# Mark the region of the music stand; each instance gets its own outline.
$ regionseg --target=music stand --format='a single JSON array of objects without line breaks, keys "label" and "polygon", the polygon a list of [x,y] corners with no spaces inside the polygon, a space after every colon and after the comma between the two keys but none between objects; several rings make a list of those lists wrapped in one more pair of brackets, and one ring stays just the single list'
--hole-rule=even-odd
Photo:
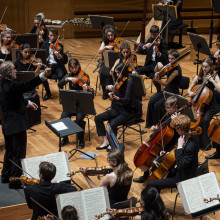
[{"label": "music stand", "polygon": [[[64,112],[75,113],[75,114],[79,113],[83,114],[96,115],[95,108],[94,110],[93,94],[89,92],[86,92],[78,90],[68,90],[60,89],[60,97]],[[92,157],[89,155],[83,152],[78,149],[78,139],[76,135],[76,148],[75,148],[70,151],[71,155],[69,158],[69,159],[78,151],[94,159],[94,157]]]},{"label": "music stand", "polygon": [[38,34],[34,33],[27,33],[25,34],[14,34],[12,37],[13,41],[14,39],[18,45],[25,44],[23,43],[28,43],[31,47],[32,48],[39,48],[39,39]]},{"label": "music stand", "polygon": [[111,69],[114,65],[117,59],[118,61],[119,57],[119,51],[105,50],[103,53],[104,59],[104,63],[106,67]]},{"label": "music stand", "polygon": [[[178,108],[180,108],[184,106],[186,106],[189,101],[190,100],[185,99],[183,96],[176,94],[175,94],[168,92],[164,91],[164,98],[166,99],[170,97],[171,96],[175,96],[177,99],[177,104]],[[186,108],[180,113],[186,115],[190,118],[190,119],[193,123],[194,122],[196,121],[195,117],[195,113],[192,107],[190,108]]]},{"label": "music stand", "polygon": [[102,30],[104,26],[108,24],[113,26],[114,28],[115,26],[114,22],[113,17],[102,16],[96,15],[89,15],[89,16],[91,23],[92,27],[95,29],[100,29]]},{"label": "music stand", "polygon": [[146,90],[144,82],[142,76],[138,75],[130,75],[130,76],[133,81],[134,85],[134,89],[135,97],[139,97],[146,96]]},{"label": "music stand", "polygon": [[210,57],[211,53],[206,40],[204,37],[193,33],[188,33],[189,36],[195,51],[197,51],[198,52],[196,56],[197,56],[197,60],[194,60],[197,62],[193,63],[197,65],[197,74],[198,76],[199,67],[199,63],[200,65],[202,61],[199,58],[200,53],[205,54]]}]

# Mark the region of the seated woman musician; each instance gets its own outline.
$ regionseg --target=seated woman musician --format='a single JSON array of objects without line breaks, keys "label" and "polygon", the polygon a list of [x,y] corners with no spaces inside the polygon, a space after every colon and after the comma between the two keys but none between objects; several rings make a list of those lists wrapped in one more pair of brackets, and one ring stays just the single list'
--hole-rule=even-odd
[{"label": "seated woman musician", "polygon": [[[109,195],[110,204],[111,208],[116,202],[120,202],[126,200],[131,186],[133,175],[133,171],[129,168],[127,163],[125,162],[124,155],[123,151],[122,151],[118,149],[114,149],[114,150],[109,151],[107,158],[109,165],[113,167],[113,172],[104,176],[103,180],[101,182],[98,186],[83,172],[82,172],[86,180],[91,188],[100,187],[105,186],[103,187],[107,187]],[[80,170],[83,171],[87,168],[85,168],[81,167]]]},{"label": "seated woman musician", "polygon": [[127,43],[122,43],[120,47],[120,52],[119,57],[121,57],[117,60],[116,61],[110,72],[111,74],[112,75],[113,75],[116,64],[117,66],[120,63],[124,63],[124,66],[125,64],[127,68],[129,73],[133,74],[131,75],[136,75],[137,73],[136,68],[137,70],[137,56],[135,54],[131,53],[131,49],[129,44]]},{"label": "seated woman musician", "polygon": [[1,33],[1,39],[0,56],[0,63],[4,62],[5,61],[10,60],[11,62],[12,58],[11,51],[10,49],[11,49],[10,45],[12,40],[12,36],[11,31],[7,30],[3,30]]},{"label": "seated woman musician", "polygon": [[35,71],[36,75],[37,74],[39,73],[42,66],[42,64],[40,63],[36,63],[34,66],[31,56],[31,48],[29,44],[25,43],[19,47],[19,53],[15,62],[14,63],[15,67],[17,71]]},{"label": "seated woman musician", "polygon": [[40,183],[37,185],[32,185],[24,187],[24,191],[27,204],[29,208],[34,210],[33,211],[32,220],[37,220],[39,216],[44,216],[48,214],[46,210],[42,208],[37,204],[33,201],[30,199],[32,198],[52,213],[57,216],[58,214],[56,200],[56,195],[59,194],[76,191],[76,188],[70,184],[66,184],[62,182],[57,183],[53,183],[51,182],[54,177],[55,177],[56,173],[56,168],[54,164],[49,162],[44,162],[39,163],[39,173]]},{"label": "seated woman musician", "polygon": [[68,205],[69,206],[65,206],[62,210],[61,212],[62,220],[79,220],[79,218],[77,212],[77,211],[74,206]]},{"label": "seated woman musician", "polygon": [[[166,112],[165,116],[157,125],[153,125],[150,129],[153,132],[160,127],[160,123],[162,123],[164,122],[173,115],[177,112],[178,108],[177,101],[178,101],[176,96],[170,96],[165,100],[164,105]],[[158,163],[159,162],[164,158],[160,156],[164,154],[164,152],[170,152],[177,143],[179,136],[175,129],[174,131],[174,134],[170,142],[165,146],[164,145],[164,149],[161,150],[160,155],[155,159]],[[149,170],[148,170],[144,172],[144,175],[138,178],[134,178],[133,181],[134,182],[140,183],[144,183],[147,179],[149,175]]]},{"label": "seated woman musician", "polygon": [[34,25],[30,33],[36,33],[39,37],[39,47],[40,49],[44,41],[46,41],[47,39],[48,32],[43,20],[42,16],[40,15],[36,15],[34,18]]},{"label": "seated woman musician", "polygon": [[160,192],[161,189],[170,188],[176,188],[176,183],[182,181],[195,177],[196,173],[196,170],[198,166],[198,151],[199,147],[198,142],[198,137],[199,136],[195,135],[196,136],[190,135],[190,119],[188,116],[180,114],[175,117],[171,120],[170,126],[174,128],[180,136],[178,140],[177,149],[175,150],[174,151],[176,163],[176,168],[172,168],[174,169],[169,173],[166,179],[161,179],[153,180],[147,183],[147,187],[154,187]]},{"label": "seated woman musician", "polygon": [[[199,84],[201,84],[207,80],[208,80],[205,85],[205,86],[209,88],[209,92],[212,94],[215,88],[217,92],[220,92],[220,78],[219,76],[220,72],[215,75],[213,75],[213,63],[212,59],[208,58],[207,58],[202,62],[202,66],[200,70],[199,75],[195,77],[191,85],[188,90],[188,92],[189,96],[193,98],[197,92],[193,92],[193,87]],[[210,101],[208,105],[207,104],[203,110],[204,113],[203,118],[201,122],[202,133],[200,139],[200,148],[204,150],[208,150],[212,147],[209,146],[211,141],[207,134],[208,128],[213,117],[216,113],[220,112],[220,108],[218,106],[214,97],[210,100]],[[218,149],[218,154],[216,155],[206,157],[209,159],[215,159],[220,158],[220,150],[218,146],[217,151]],[[209,98],[209,94],[205,95]],[[198,111],[195,113],[199,113]],[[196,103],[199,103],[199,99],[198,102]]]},{"label": "seated woman musician", "polygon": [[[154,80],[164,87],[163,91],[165,91],[176,94],[179,94],[179,86],[182,76],[182,71],[180,65],[175,62],[175,60],[179,57],[179,53],[177,50],[173,50],[169,52],[168,58],[171,66],[169,67],[166,66],[156,72]],[[161,90],[160,92],[152,95],[148,104],[147,114],[146,121],[146,127],[150,127],[153,125],[157,124],[159,121],[163,116],[165,112],[164,107],[164,98],[163,93]],[[166,81],[162,81],[159,77],[162,73],[167,75],[167,79]]]},{"label": "seated woman musician", "polygon": [[159,194],[156,188],[152,187],[148,188],[146,188],[142,190],[141,194],[141,198],[140,201],[141,205],[144,209],[144,210],[141,214],[134,217],[133,220],[168,220],[169,218],[166,211],[164,203]]},{"label": "seated woman musician", "polygon": [[[103,37],[101,45],[99,49],[99,53],[104,54],[102,53],[106,50],[111,50],[118,51],[120,47],[120,42],[118,38],[117,37],[117,33],[115,29],[112,25],[105,25],[102,32],[103,33]],[[103,62],[99,71],[100,77],[100,83],[102,87],[103,91],[103,98],[104,100],[108,98],[108,96],[106,90],[106,86],[112,84],[112,77],[110,74],[110,68],[107,68],[104,64],[104,58],[102,55],[102,58]]]},{"label": "seated woman musician", "polygon": [[[69,89],[72,90],[82,90],[87,92],[92,92],[89,86],[90,84],[90,79],[88,75],[82,70],[81,71],[81,66],[78,60],[73,58],[71,58],[68,64],[70,73],[65,75],[63,79],[58,83],[58,87],[62,89],[65,84],[69,83]],[[63,118],[74,116],[76,115],[76,121],[75,121],[83,130],[83,132],[77,134],[79,142],[79,147],[80,149],[84,148],[85,145],[84,140],[84,134],[85,126],[86,122],[84,121],[85,115],[86,114],[83,114],[77,113],[77,115],[73,113],[66,112],[62,112],[61,116],[61,120]],[[64,137],[61,143],[62,146],[66,145],[69,141],[67,136],[65,137]]]},{"label": "seated woman musician", "polygon": [[117,127],[128,121],[133,118],[140,116],[142,107],[136,99],[134,92],[134,85],[132,80],[128,78],[128,72],[126,67],[121,63],[115,66],[115,72],[117,76],[117,80],[115,85],[108,85],[107,88],[110,99],[112,100],[111,109],[107,111],[96,116],[95,119],[96,127],[98,135],[103,137],[103,144],[95,149],[99,150],[106,149],[110,146],[108,140],[106,136],[106,132],[104,124],[104,121],[109,121],[109,124],[116,136],[117,136]]}]

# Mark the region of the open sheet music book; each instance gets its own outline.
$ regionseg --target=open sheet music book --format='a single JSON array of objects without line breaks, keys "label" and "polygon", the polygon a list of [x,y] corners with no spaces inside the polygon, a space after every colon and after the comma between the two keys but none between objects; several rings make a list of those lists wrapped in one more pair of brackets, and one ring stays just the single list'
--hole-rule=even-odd
[{"label": "open sheet music book", "polygon": [[[60,219],[61,217],[61,211],[65,206],[70,205],[74,206],[76,208],[79,218],[79,220],[90,220],[95,219],[94,216],[106,212],[106,208],[110,208],[110,204],[107,189],[103,187],[96,187],[98,188],[94,188],[86,190],[81,191],[62,194],[59,194],[57,198],[56,199],[58,212]],[[104,215],[101,219],[105,220],[109,219],[108,215]]]},{"label": "open sheet music book", "polygon": [[[54,164],[56,167],[56,175],[53,180],[54,181],[67,181],[71,179],[71,177],[67,177],[67,173],[71,173],[70,165],[69,164],[68,157],[66,152],[58,152],[56,153],[48,154],[46,155],[23,159],[21,163],[22,165],[23,171],[24,169],[27,173],[24,172],[24,175],[30,178],[33,177],[37,179],[39,179],[39,164],[44,161],[50,162]],[[28,175],[29,173],[31,176]]]},{"label": "open sheet music book", "polygon": [[180,194],[184,209],[187,214],[191,214],[201,212],[206,213],[206,210],[209,214],[210,213],[212,209],[214,211],[216,206],[220,206],[220,202],[217,200],[213,200],[212,202],[206,203],[204,202],[204,198],[208,199],[212,198],[216,198],[220,193],[219,184],[215,172],[211,172],[182,182],[178,183],[177,187]]}]

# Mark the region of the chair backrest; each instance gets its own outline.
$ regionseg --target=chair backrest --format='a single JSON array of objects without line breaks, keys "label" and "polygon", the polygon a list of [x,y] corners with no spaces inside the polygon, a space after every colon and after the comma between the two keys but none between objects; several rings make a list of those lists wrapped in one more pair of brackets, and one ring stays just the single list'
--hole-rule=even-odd
[{"label": "chair backrest", "polygon": [[203,163],[198,165],[196,172],[196,176],[199,176],[204,174],[209,173],[208,160],[204,160],[206,161],[204,162]]},{"label": "chair backrest", "polygon": [[180,82],[179,88],[182,89],[188,89],[190,81],[190,78],[188,77],[182,76],[182,78]]},{"label": "chair backrest", "polygon": [[131,208],[130,207],[132,204],[132,207],[136,207],[136,203],[140,201],[136,198],[135,197],[131,197],[130,199],[123,201],[115,203],[112,208],[117,209]]}]

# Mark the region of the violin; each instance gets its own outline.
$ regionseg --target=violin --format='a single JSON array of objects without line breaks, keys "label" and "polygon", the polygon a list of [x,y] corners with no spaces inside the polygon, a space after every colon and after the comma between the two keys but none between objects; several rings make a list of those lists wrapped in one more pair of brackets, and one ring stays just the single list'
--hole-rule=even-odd
[{"label": "violin", "polygon": [[30,63],[34,65],[35,66],[37,66],[39,64],[45,67],[47,66],[41,62],[43,61],[39,58],[36,58],[34,54],[31,54],[29,58],[25,59],[25,63],[30,64]]},{"label": "violin", "polygon": [[40,183],[41,182],[37,179],[33,178],[29,178],[25,176],[20,176],[22,177],[10,177],[9,180],[11,182],[18,180],[19,180],[23,183],[21,184],[28,185],[35,185]]},{"label": "violin", "polygon": [[[147,143],[143,142],[143,145],[140,146],[135,154],[134,159],[133,158],[134,163],[137,168],[144,165],[149,169],[151,167],[151,163],[157,156],[163,147],[164,146],[165,146],[171,141],[174,134],[174,129],[169,126],[169,124],[171,120],[171,116],[168,118],[160,125],[158,127],[149,137],[149,139]],[[177,113],[183,111],[183,110],[192,106],[192,103],[188,102],[185,106],[182,107],[177,110]]]},{"label": "violin", "polygon": [[[177,146],[175,146],[173,147],[175,148],[166,155],[165,153],[165,156],[161,163],[160,163],[156,165],[158,167],[152,172],[151,172],[144,184],[145,188],[147,184],[147,183],[153,180],[165,178],[174,166],[175,166],[176,162],[175,155],[175,151],[177,148]],[[201,127],[197,127],[195,131],[191,131],[187,136],[186,139],[193,135],[199,135],[203,132],[202,131]]]},{"label": "violin", "polygon": [[214,200],[218,200],[220,202],[219,194],[218,193],[217,198],[211,198],[209,199],[205,198],[203,199],[204,203],[208,203],[214,201]]},{"label": "violin", "polygon": [[37,220],[53,220],[54,218],[53,217],[43,216],[38,216]]},{"label": "violin", "polygon": [[89,176],[94,176],[102,174],[105,175],[109,173],[113,172],[113,171],[112,167],[108,166],[103,166],[101,167],[87,167],[85,171],[80,171],[82,170],[75,171],[71,173],[68,173],[67,176],[70,177],[73,175],[76,175],[74,174],[81,172],[85,172],[83,173]]},{"label": "violin", "polygon": [[78,78],[77,84],[81,87],[82,87],[85,83],[87,87],[90,92],[94,92],[94,91],[88,84],[90,81],[90,79],[86,76],[84,71],[82,69],[78,74],[78,76],[74,78]]},{"label": "violin", "polygon": [[17,32],[13,30],[9,28],[8,28],[6,24],[0,24],[0,31],[7,30],[11,31],[12,32],[16,33]]},{"label": "violin", "polygon": [[40,25],[39,29],[38,27],[36,31],[39,36],[39,41],[41,44],[44,40],[43,38],[44,32],[45,25],[44,27],[44,25]]},{"label": "violin", "polygon": [[99,215],[95,215],[95,219],[99,219],[103,217],[105,215],[110,214],[116,218],[116,219],[123,216],[133,216],[140,215],[140,213],[144,211],[144,208],[133,208],[131,209],[118,209],[115,211],[111,211],[113,212],[108,211],[104,213],[102,213]]},{"label": "violin", "polygon": [[129,57],[129,58],[123,60],[123,63],[128,66],[128,71],[130,72],[135,71],[133,72],[138,73],[136,72],[137,64],[137,59],[135,55],[133,54],[132,53]]},{"label": "violin", "polygon": [[52,49],[54,54],[56,55],[58,59],[62,59],[63,58],[60,52],[61,52],[62,48],[61,44],[58,40],[58,38],[54,44],[52,42],[50,45],[51,50]]},{"label": "violin", "polygon": [[110,41],[108,45],[111,46],[113,46],[113,50],[115,51],[119,51],[120,49],[121,44],[119,39],[117,38],[115,38],[111,43]]},{"label": "violin", "polygon": [[218,143],[216,144],[220,144],[220,119],[218,118],[217,118],[213,120],[208,129],[208,133],[207,131],[208,136],[212,141]]},{"label": "violin", "polygon": [[13,39],[10,44],[6,45],[6,49],[9,50],[19,48],[19,45],[17,44],[16,43]]}]

